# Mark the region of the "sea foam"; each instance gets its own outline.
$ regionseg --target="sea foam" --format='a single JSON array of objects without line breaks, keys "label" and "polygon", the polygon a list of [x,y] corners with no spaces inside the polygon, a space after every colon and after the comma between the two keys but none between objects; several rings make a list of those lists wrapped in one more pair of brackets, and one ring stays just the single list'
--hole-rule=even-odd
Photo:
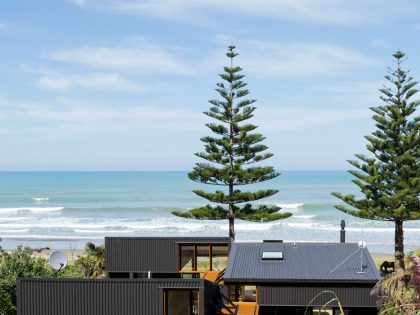
[{"label": "sea foam", "polygon": [[0,208],[0,212],[19,212],[23,211],[32,212],[38,213],[36,212],[49,212],[60,211],[64,209],[64,207],[17,207],[13,208]]},{"label": "sea foam", "polygon": [[277,204],[277,206],[283,209],[296,209],[303,206],[305,205],[301,203],[289,203],[291,204],[285,203],[287,204]]},{"label": "sea foam", "polygon": [[316,215],[295,215],[292,217],[296,218],[301,219],[311,219],[316,217]]},{"label": "sea foam", "polygon": [[36,197],[32,198],[33,201],[40,202],[45,201],[49,201],[49,198],[45,197]]}]

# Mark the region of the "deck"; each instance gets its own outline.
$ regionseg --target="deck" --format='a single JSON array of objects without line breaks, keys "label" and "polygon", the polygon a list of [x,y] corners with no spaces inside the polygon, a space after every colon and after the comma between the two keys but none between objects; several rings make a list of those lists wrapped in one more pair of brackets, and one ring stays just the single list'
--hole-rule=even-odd
[{"label": "deck", "polygon": [[[237,305],[238,308],[237,315],[258,315],[259,311],[259,309],[256,303],[257,302],[233,302],[233,304]],[[231,314],[225,310],[224,312],[223,310],[223,314]]]}]

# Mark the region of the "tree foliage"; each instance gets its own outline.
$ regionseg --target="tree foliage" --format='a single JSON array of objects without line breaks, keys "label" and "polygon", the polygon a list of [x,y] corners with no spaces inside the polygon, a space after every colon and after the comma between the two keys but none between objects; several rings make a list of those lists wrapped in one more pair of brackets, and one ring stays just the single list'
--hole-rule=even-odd
[{"label": "tree foliage", "polygon": [[214,207],[209,205],[191,210],[187,212],[174,211],[173,214],[187,218],[204,219],[229,219],[229,237],[234,240],[234,222],[235,218],[252,221],[270,221],[285,218],[291,215],[290,213],[278,214],[279,208],[266,206],[252,207],[250,203],[276,194],[278,190],[272,189],[253,191],[244,191],[239,188],[245,185],[255,184],[272,179],[280,175],[271,166],[261,166],[260,163],[274,155],[266,152],[267,147],[262,143],[265,139],[263,135],[254,132],[257,126],[247,122],[254,114],[256,100],[247,98],[249,92],[246,88],[247,84],[243,80],[242,68],[233,64],[236,55],[235,46],[230,46],[226,55],[229,59],[230,65],[224,67],[224,72],[219,76],[223,81],[217,84],[216,90],[221,98],[210,100],[211,108],[203,113],[215,121],[205,125],[212,131],[213,135],[200,138],[204,145],[204,152],[196,153],[196,156],[206,161],[197,163],[193,169],[188,175],[190,179],[196,182],[216,186],[221,188],[213,192],[206,192],[202,190],[193,190],[195,194],[219,206]]},{"label": "tree foliage", "polygon": [[6,315],[15,314],[16,312],[16,308],[9,293],[6,291],[1,287],[0,288],[0,315]]},{"label": "tree foliage", "polygon": [[391,221],[395,222],[395,252],[396,268],[404,268],[403,233],[403,221],[420,219],[420,203],[419,199],[420,185],[420,149],[419,116],[413,116],[420,101],[410,99],[418,92],[415,88],[417,83],[409,76],[409,72],[402,69],[401,64],[405,55],[402,51],[398,51],[393,54],[397,65],[395,70],[388,69],[388,73],[385,77],[391,87],[380,88],[382,105],[372,108],[376,129],[372,134],[365,137],[368,142],[367,148],[370,153],[369,157],[361,154],[356,155],[357,159],[348,162],[357,169],[349,171],[355,178],[352,182],[359,187],[363,197],[357,198],[353,195],[346,195],[336,192],[332,194],[351,207],[337,204],[336,208],[351,215],[367,219]]},{"label": "tree foliage", "polygon": [[[286,218],[291,215],[288,213],[281,213],[279,212],[281,208],[277,206],[264,205],[260,205],[255,209],[249,204],[247,204],[241,208],[236,207],[236,218],[255,222],[264,222],[276,220]],[[221,206],[217,206],[213,207],[209,205],[204,206],[196,208],[191,210],[187,212],[176,211],[172,212],[181,217],[189,218],[194,219],[215,220],[228,219],[229,213],[225,208]]]},{"label": "tree foliage", "polygon": [[[52,270],[45,259],[32,256],[32,248],[19,246],[16,250],[9,252],[3,251],[0,255],[0,290],[2,293],[2,305],[9,310],[4,314],[14,314],[14,305],[16,305],[16,281],[17,277],[51,277],[54,275]],[[10,308],[8,301],[11,301],[13,308]]]},{"label": "tree foliage", "polygon": [[102,245],[96,245],[90,242],[88,242],[85,247],[86,255],[79,256],[76,262],[76,266],[82,269],[85,277],[94,278],[101,278],[105,277],[104,267],[105,257],[105,247]]}]

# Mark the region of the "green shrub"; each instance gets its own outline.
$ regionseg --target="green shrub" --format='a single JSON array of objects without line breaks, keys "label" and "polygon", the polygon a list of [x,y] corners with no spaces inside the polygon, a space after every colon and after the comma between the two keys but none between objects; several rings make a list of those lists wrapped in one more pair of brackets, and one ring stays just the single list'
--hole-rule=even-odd
[{"label": "green shrub", "polygon": [[[54,274],[46,259],[32,256],[32,248],[19,246],[17,249],[10,252],[2,252],[0,256],[0,289],[6,296],[3,301],[11,301],[12,305],[16,305],[16,277],[53,277]],[[6,306],[7,308],[7,302],[4,302]],[[9,311],[9,314],[14,314]]]},{"label": "green shrub", "polygon": [[0,287],[0,315],[11,315],[16,313],[16,309],[15,306],[12,301],[11,297],[8,292],[7,292]]},{"label": "green shrub", "polygon": [[88,242],[85,247],[86,255],[79,256],[75,264],[83,271],[85,277],[94,278],[102,278],[106,277],[104,264],[105,260],[105,249],[103,245],[96,245],[92,243]]},{"label": "green shrub", "polygon": [[68,264],[66,267],[56,272],[55,277],[60,278],[81,278],[85,277],[85,275],[83,271],[80,267],[80,266],[73,264]]}]

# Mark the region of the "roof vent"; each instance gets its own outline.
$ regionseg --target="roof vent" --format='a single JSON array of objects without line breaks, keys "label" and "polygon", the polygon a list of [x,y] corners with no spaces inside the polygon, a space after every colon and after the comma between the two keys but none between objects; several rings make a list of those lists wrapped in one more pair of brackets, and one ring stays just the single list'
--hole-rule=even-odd
[{"label": "roof vent", "polygon": [[263,240],[263,243],[283,243],[283,240],[279,240],[272,239],[268,240]]},{"label": "roof vent", "polygon": [[270,251],[263,251],[262,254],[262,260],[284,260],[283,252],[279,251],[278,252]]}]

